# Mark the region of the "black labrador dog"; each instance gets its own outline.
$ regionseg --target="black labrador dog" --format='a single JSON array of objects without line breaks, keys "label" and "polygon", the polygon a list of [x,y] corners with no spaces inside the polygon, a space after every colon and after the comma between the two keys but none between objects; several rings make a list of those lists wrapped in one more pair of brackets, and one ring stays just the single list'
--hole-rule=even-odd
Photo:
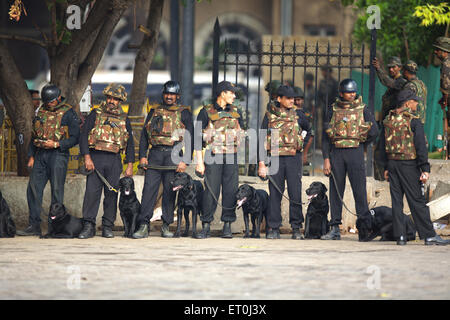
[{"label": "black labrador dog", "polygon": [[11,215],[10,209],[6,201],[3,197],[1,191],[0,192],[0,238],[10,238],[15,236],[16,231],[16,227]]},{"label": "black labrador dog", "polygon": [[[260,229],[263,219],[267,219],[269,208],[269,197],[266,191],[260,189],[256,189],[251,186],[247,184],[242,184],[238,189],[236,194],[237,208],[242,207],[245,227],[244,238],[260,238]],[[249,215],[251,216],[252,226],[252,233],[250,236],[249,229]]]},{"label": "black labrador dog", "polygon": [[137,198],[134,185],[134,180],[130,177],[124,177],[119,180],[119,191],[120,189],[119,205],[120,215],[123,222],[124,228],[124,237],[132,238],[133,233],[137,231],[137,225],[136,221],[141,209],[141,205]]},{"label": "black labrador dog", "polygon": [[182,213],[184,210],[185,225],[185,229],[182,235],[183,237],[187,237],[189,233],[190,223],[189,214],[192,210],[192,237],[196,238],[197,215],[202,215],[202,202],[204,190],[202,183],[196,180],[193,180],[191,176],[183,172],[177,172],[171,182],[173,191],[178,192],[177,211],[177,228],[174,237],[179,237],[181,233],[181,225],[183,216]]},{"label": "black labrador dog", "polygon": [[73,216],[68,213],[64,205],[60,203],[53,203],[50,208],[49,215],[48,233],[40,238],[77,238],[81,231],[83,227],[82,218],[78,218]]},{"label": "black labrador dog", "polygon": [[[358,232],[359,241],[363,242],[370,241],[381,235],[381,241],[396,241],[393,232],[393,222],[392,209],[385,206],[379,206],[381,207],[376,207],[364,213],[359,215],[356,221],[356,225]],[[407,232],[406,236],[408,241],[415,240],[416,234],[416,228],[411,218],[403,214]]]},{"label": "black labrador dog", "polygon": [[308,200],[309,202],[305,219],[305,238],[310,239],[320,239],[321,236],[327,233],[329,229],[329,225],[327,217],[329,209],[328,198],[326,194],[327,190],[326,186],[320,182],[316,181],[312,182],[308,189],[305,191],[308,196]]}]

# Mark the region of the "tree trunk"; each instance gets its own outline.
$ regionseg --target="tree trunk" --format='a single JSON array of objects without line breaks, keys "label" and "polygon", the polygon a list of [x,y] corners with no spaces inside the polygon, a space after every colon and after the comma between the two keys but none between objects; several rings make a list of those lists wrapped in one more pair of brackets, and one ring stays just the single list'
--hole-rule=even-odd
[{"label": "tree trunk", "polygon": [[157,45],[159,34],[160,25],[164,3],[164,0],[151,0],[146,26],[146,29],[150,32],[149,35],[145,35],[135,59],[135,62],[132,87],[130,95],[130,106],[128,114],[130,116],[138,116],[142,115],[142,109],[144,105],[146,96],[145,96],[147,84],[147,78]]},{"label": "tree trunk", "polygon": [[34,116],[34,109],[31,97],[25,82],[22,77],[8,48],[7,42],[0,39],[0,96],[5,106],[7,113],[11,120],[15,131],[15,142],[17,153],[17,167],[19,176],[28,176],[27,166],[28,160],[28,149],[31,138],[32,128],[32,120]]}]

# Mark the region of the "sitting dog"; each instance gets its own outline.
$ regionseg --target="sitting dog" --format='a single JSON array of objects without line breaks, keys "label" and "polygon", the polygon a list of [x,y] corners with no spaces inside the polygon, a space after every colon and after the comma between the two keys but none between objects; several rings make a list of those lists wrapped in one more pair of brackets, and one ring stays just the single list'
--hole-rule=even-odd
[{"label": "sitting dog", "polygon": [[326,186],[323,183],[315,181],[316,182],[312,182],[308,189],[305,191],[308,196],[309,203],[307,208],[307,212],[305,220],[305,238],[314,239],[320,239],[320,237],[328,232],[329,228],[327,217],[329,209],[328,198],[326,194],[327,190]]},{"label": "sitting dog", "polygon": [[[385,206],[379,206],[381,207],[376,207],[364,213],[359,215],[356,221],[356,225],[358,232],[359,241],[363,242],[370,241],[381,235],[381,241],[396,241],[393,234],[393,222],[392,209]],[[416,229],[412,220],[403,213],[407,232],[406,236],[407,240],[415,240],[416,234]]]},{"label": "sitting dog", "polygon": [[[236,194],[237,208],[242,207],[245,227],[244,238],[260,238],[260,229],[263,218],[267,219],[269,207],[269,197],[266,191],[260,189],[256,189],[247,184],[242,184],[238,189]],[[251,215],[252,225],[252,232],[251,237],[249,231],[249,215]]]},{"label": "sitting dog", "polygon": [[77,238],[81,231],[83,227],[82,218],[78,218],[73,216],[68,213],[64,205],[60,203],[53,203],[50,208],[49,215],[48,233],[40,238]]},{"label": "sitting dog", "polygon": [[189,232],[190,224],[189,214],[192,210],[192,237],[196,238],[197,215],[202,215],[202,202],[204,189],[202,183],[196,180],[193,180],[191,176],[183,172],[177,172],[171,182],[173,191],[178,192],[177,211],[177,228],[174,237],[179,237],[181,232],[182,215],[182,211],[184,211],[185,223],[185,230],[182,236],[187,237]]},{"label": "sitting dog", "polygon": [[1,191],[0,192],[0,238],[7,238],[14,237],[16,232],[16,227],[11,215],[10,209],[6,201],[3,197]]},{"label": "sitting dog", "polygon": [[137,198],[136,193],[134,189],[134,180],[130,177],[124,177],[119,180],[119,191],[120,189],[119,205],[120,215],[123,222],[124,228],[124,237],[131,238],[134,232],[138,231],[137,230],[136,220],[139,214],[141,209],[141,205]]}]

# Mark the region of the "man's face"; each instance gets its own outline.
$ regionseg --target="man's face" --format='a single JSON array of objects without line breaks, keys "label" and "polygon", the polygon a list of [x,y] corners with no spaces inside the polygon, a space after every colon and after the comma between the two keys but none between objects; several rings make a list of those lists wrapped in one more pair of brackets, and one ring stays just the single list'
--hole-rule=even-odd
[{"label": "man's face", "polygon": [[163,100],[165,104],[169,106],[173,105],[177,102],[179,95],[172,93],[164,93],[163,96]]},{"label": "man's face", "polygon": [[115,97],[109,96],[107,96],[106,100],[107,104],[111,104],[115,106],[118,106],[121,100]]},{"label": "man's face", "polygon": [[340,93],[341,98],[345,101],[352,102],[355,100],[356,96],[356,92],[342,92],[344,93]]},{"label": "man's face", "polygon": [[34,108],[37,109],[40,105],[41,100],[40,99],[39,93],[33,93],[32,96],[32,100]]},{"label": "man's face", "polygon": [[61,97],[60,95],[58,98],[52,101],[47,103],[47,106],[51,108],[55,107],[59,104]]},{"label": "man's face", "polygon": [[298,98],[294,98],[294,104],[296,107],[301,109],[302,108],[304,103],[304,99],[299,97]]},{"label": "man's face", "polygon": [[311,87],[313,85],[313,81],[311,80],[305,80],[305,86],[307,87]]},{"label": "man's face", "polygon": [[234,101],[236,97],[235,93],[232,91],[223,91],[221,94],[222,99],[228,104],[233,104]]},{"label": "man's face", "polygon": [[406,70],[403,71],[403,76],[406,78],[404,79],[411,80],[414,76],[415,75]]},{"label": "man's face", "polygon": [[434,53],[441,61],[445,60],[446,57],[447,59],[448,53],[449,52],[446,52],[440,49],[436,48],[434,51]]},{"label": "man's face", "polygon": [[292,108],[294,105],[294,97],[288,97],[282,96],[277,98],[279,103],[280,103],[280,106],[286,108]]},{"label": "man's face", "polygon": [[400,67],[396,65],[389,67],[389,73],[392,78],[394,78],[400,74],[401,67]]},{"label": "man's face", "polygon": [[405,104],[408,108],[415,112],[416,110],[417,112],[417,109],[418,101],[412,100],[408,100]]}]

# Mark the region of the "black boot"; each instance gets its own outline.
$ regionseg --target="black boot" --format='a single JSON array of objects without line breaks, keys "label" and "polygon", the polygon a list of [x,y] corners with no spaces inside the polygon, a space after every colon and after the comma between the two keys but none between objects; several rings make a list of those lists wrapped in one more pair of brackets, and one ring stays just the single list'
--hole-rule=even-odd
[{"label": "black boot", "polygon": [[280,239],[280,232],[278,228],[270,228],[266,234],[266,239]]},{"label": "black boot", "polygon": [[299,228],[293,228],[292,231],[292,235],[291,239],[299,240],[303,240],[304,238],[302,234],[301,233]]},{"label": "black boot", "polygon": [[445,245],[450,244],[450,242],[449,240],[445,240],[440,237],[440,236],[436,234],[434,237],[426,238],[425,241],[425,245]]},{"label": "black boot", "polygon": [[21,231],[20,230],[16,231],[16,235],[21,236],[41,236],[41,230],[40,225],[35,224],[37,225],[32,225],[28,226],[25,230]]},{"label": "black boot", "polygon": [[149,224],[141,224],[136,232],[132,234],[132,238],[134,239],[138,239],[147,238],[149,234]]},{"label": "black boot", "polygon": [[94,237],[96,232],[95,229],[95,224],[93,224],[89,222],[85,222],[83,228],[78,237],[80,239],[85,239]]},{"label": "black boot", "polygon": [[319,239],[326,240],[340,240],[340,234],[339,225],[333,225],[328,233],[320,237],[322,238]]},{"label": "black boot", "polygon": [[405,236],[400,236],[397,241],[397,245],[405,245],[407,244],[407,240],[406,240]]},{"label": "black boot", "polygon": [[222,239],[223,238],[232,238],[231,223],[232,222],[224,222],[223,231]]},{"label": "black boot", "polygon": [[170,225],[164,222],[163,223],[161,230],[161,236],[165,238],[171,238],[175,235],[171,232],[170,233],[169,226]]},{"label": "black boot", "polygon": [[196,239],[202,239],[209,238],[210,236],[210,223],[206,222],[203,222],[202,225],[202,231],[197,233],[195,236]]},{"label": "black boot", "polygon": [[110,227],[103,226],[102,231],[102,237],[109,238],[114,238],[114,235],[112,231],[112,228]]}]

